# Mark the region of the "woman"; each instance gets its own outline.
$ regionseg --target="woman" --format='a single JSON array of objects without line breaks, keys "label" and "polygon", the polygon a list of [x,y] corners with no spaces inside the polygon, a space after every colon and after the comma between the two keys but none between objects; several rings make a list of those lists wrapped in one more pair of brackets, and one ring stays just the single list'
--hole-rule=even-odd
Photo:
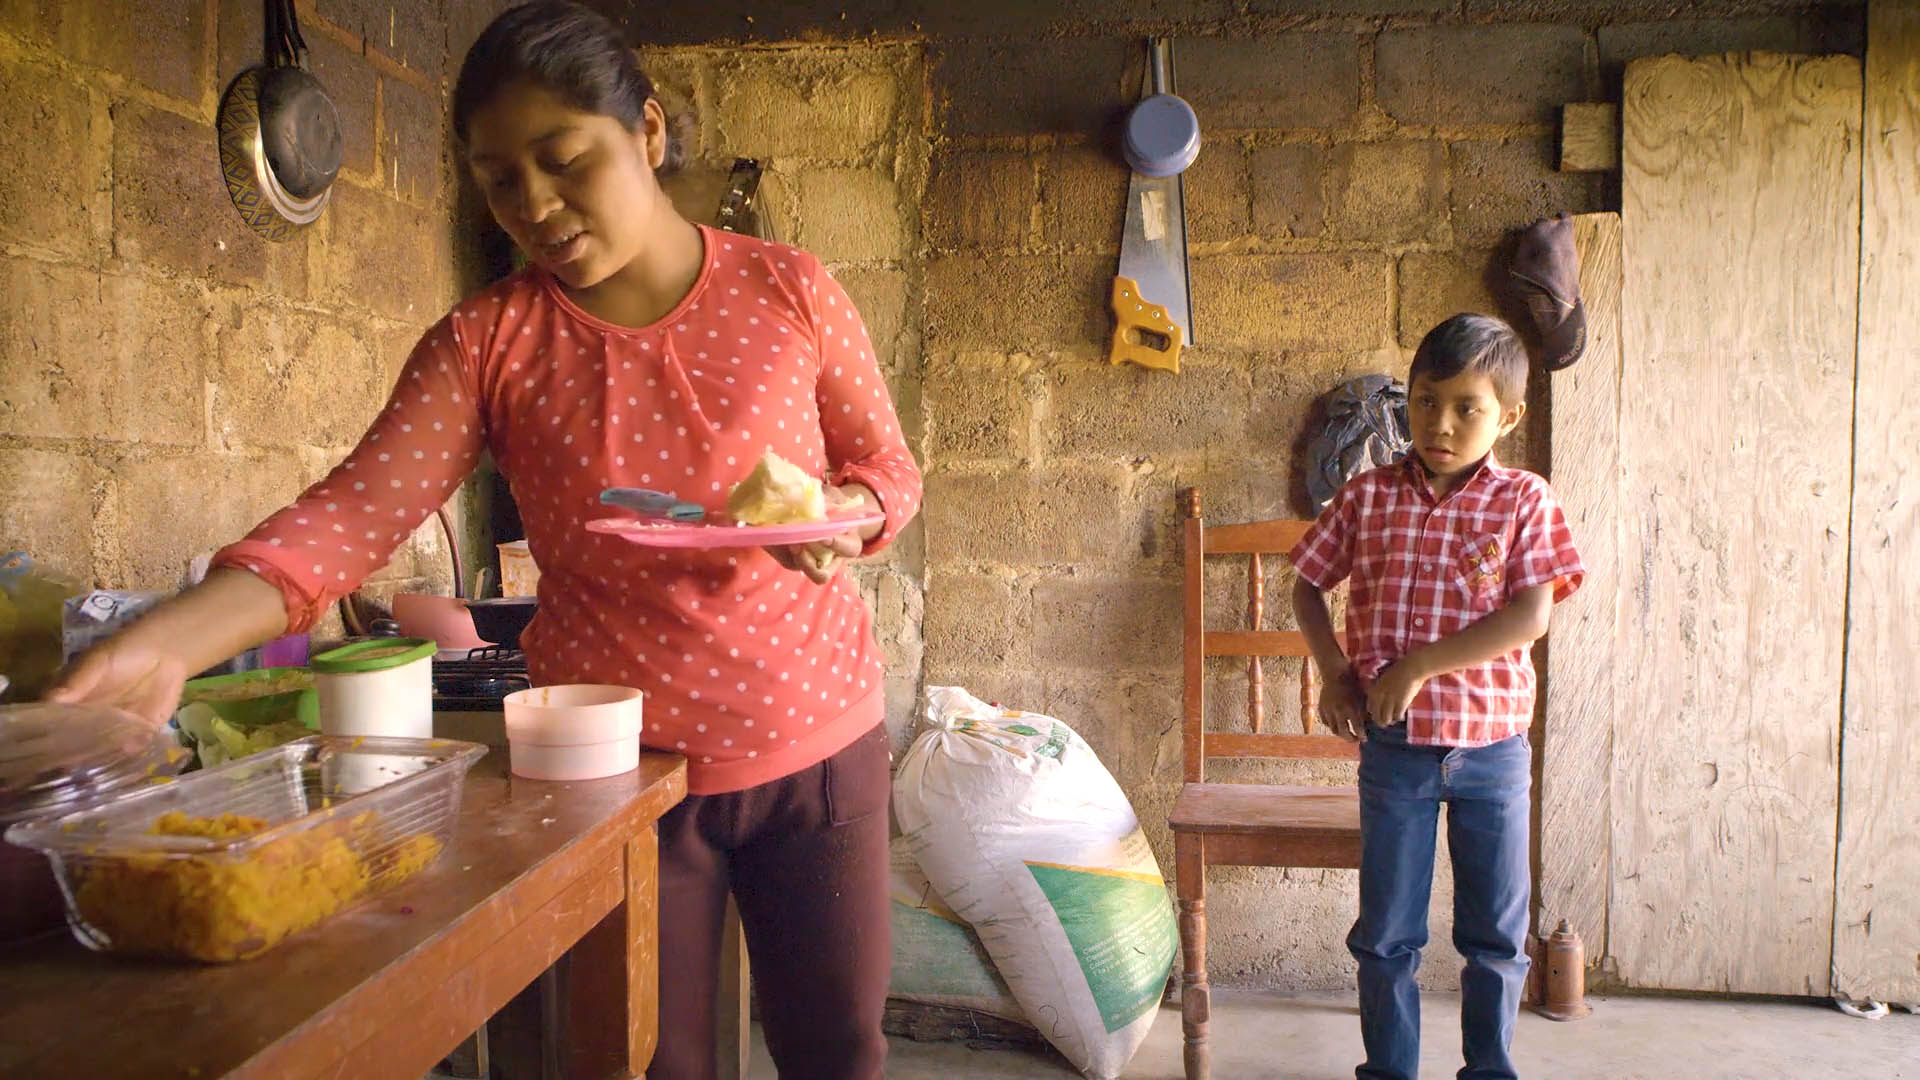
[{"label": "woman", "polygon": [[[661,821],[661,1040],[650,1078],[704,1077],[714,1068],[712,1001],[726,892],[736,895],[754,966],[766,1039],[783,1077],[880,1078],[886,1049],[880,1026],[890,963],[886,890],[888,758],[878,653],[859,591],[824,553],[853,558],[884,547],[917,511],[921,484],[858,315],[838,284],[804,251],[695,226],[678,215],[655,180],[669,149],[665,116],[633,54],[607,20],[572,3],[542,2],[511,9],[489,25],[467,55],[454,91],[453,126],[495,219],[529,257],[530,267],[468,298],[425,334],[406,363],[390,402],[349,458],[292,505],[219,554],[208,579],[78,661],[53,697],[123,703],[159,721],[171,711],[185,675],[288,630],[301,630],[388,558],[399,542],[457,487],[486,448],[509,480],[541,572],[539,613],[522,638],[535,683],[616,682],[647,691],[647,744],[688,756],[690,798]],[[827,473],[832,499],[885,512],[885,522],[805,549],[663,552],[583,531],[605,486],[662,488],[715,510],[768,448],[817,475]]]}]

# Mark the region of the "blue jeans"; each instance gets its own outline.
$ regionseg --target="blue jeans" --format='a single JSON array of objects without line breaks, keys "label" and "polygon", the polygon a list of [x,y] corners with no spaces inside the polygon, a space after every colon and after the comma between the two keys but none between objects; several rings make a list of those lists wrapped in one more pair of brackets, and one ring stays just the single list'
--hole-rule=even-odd
[{"label": "blue jeans", "polygon": [[1449,802],[1448,825],[1454,880],[1454,944],[1463,957],[1461,1019],[1465,1064],[1459,1080],[1513,1080],[1517,1075],[1508,1053],[1529,964],[1524,945],[1530,902],[1529,835],[1531,747],[1524,733],[1482,748],[1408,746],[1404,723],[1388,728],[1373,728],[1362,747],[1359,780],[1363,850],[1360,878],[1360,914],[1346,941],[1358,964],[1359,1000],[1366,1062],[1355,1071],[1359,1080],[1414,1080],[1419,1067],[1420,1005],[1415,976],[1428,935],[1427,924],[1439,803]]}]

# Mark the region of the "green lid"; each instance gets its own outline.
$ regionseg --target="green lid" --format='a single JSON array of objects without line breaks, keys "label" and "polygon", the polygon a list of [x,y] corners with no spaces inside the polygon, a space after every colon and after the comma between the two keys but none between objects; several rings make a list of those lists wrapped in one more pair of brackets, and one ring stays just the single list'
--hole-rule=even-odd
[{"label": "green lid", "polygon": [[183,687],[181,705],[202,701],[230,724],[248,726],[274,723],[290,719],[300,721],[313,730],[318,730],[318,696],[314,689],[312,671],[304,668],[265,668],[187,681]]},{"label": "green lid", "polygon": [[362,673],[386,670],[431,657],[437,652],[437,644],[430,640],[415,638],[381,638],[350,644],[312,656],[310,668],[317,673],[328,674]]}]

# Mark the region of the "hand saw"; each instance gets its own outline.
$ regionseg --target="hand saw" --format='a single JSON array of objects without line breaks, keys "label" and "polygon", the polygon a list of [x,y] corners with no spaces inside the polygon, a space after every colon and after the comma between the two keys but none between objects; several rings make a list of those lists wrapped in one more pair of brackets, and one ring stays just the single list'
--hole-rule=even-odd
[{"label": "hand saw", "polygon": [[1191,106],[1174,94],[1172,41],[1161,37],[1150,42],[1146,95],[1126,121],[1125,155],[1132,170],[1118,272],[1111,295],[1116,322],[1109,357],[1111,363],[1129,362],[1178,373],[1181,349],[1194,343],[1182,173],[1198,156],[1200,137],[1197,118]]}]

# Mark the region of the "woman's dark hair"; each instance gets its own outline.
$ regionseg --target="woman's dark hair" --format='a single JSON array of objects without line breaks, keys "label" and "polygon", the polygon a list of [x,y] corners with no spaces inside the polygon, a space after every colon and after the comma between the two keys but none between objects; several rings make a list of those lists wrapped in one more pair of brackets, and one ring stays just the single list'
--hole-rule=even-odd
[{"label": "woman's dark hair", "polygon": [[473,114],[503,88],[517,81],[528,81],[546,88],[577,110],[616,118],[629,132],[639,129],[645,104],[656,90],[618,28],[607,18],[582,5],[564,0],[540,0],[511,8],[492,20],[468,51],[453,90],[452,119],[457,138],[465,143]]},{"label": "woman's dark hair", "polygon": [[1410,365],[1408,384],[1423,375],[1435,381],[1444,381],[1467,371],[1488,375],[1501,405],[1510,407],[1525,398],[1528,379],[1528,354],[1514,329],[1503,320],[1487,315],[1463,313],[1448,318],[1429,331],[1422,340]]}]

